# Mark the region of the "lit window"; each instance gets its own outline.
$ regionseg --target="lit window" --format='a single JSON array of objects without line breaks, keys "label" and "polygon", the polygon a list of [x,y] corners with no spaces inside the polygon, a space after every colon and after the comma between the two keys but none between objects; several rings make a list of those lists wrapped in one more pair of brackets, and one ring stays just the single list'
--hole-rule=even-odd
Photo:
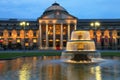
[{"label": "lit window", "polygon": [[20,39],[17,39],[17,43],[20,43]]},{"label": "lit window", "polygon": [[25,43],[25,46],[29,46],[29,43]]},{"label": "lit window", "polygon": [[35,39],[33,39],[33,42],[36,43],[38,41]]}]

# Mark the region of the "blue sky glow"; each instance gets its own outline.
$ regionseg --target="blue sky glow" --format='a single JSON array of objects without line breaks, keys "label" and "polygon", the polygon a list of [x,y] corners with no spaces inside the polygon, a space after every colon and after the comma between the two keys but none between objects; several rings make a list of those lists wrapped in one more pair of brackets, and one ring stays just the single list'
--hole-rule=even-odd
[{"label": "blue sky glow", "polygon": [[120,5],[120,0],[0,0],[0,18],[28,18],[35,19],[41,16],[42,14],[45,10],[47,8],[52,5],[55,1],[65,8],[69,13],[75,16],[80,19],[111,19],[118,18],[116,19],[120,18],[120,9],[119,11]]}]

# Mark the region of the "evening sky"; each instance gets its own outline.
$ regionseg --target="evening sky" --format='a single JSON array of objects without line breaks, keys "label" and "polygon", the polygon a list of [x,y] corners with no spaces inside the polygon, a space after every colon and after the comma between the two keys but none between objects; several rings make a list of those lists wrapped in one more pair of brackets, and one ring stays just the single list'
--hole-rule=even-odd
[{"label": "evening sky", "polygon": [[0,18],[22,18],[35,19],[41,16],[42,14],[46,9],[47,8],[52,5],[55,1],[65,8],[69,13],[75,16],[80,19],[113,19],[120,18],[120,0],[0,0]]}]

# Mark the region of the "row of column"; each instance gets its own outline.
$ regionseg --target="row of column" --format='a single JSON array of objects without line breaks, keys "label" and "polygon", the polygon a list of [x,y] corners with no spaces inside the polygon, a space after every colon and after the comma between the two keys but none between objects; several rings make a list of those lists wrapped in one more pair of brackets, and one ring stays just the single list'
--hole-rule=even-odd
[{"label": "row of column", "polygon": [[[40,35],[39,33],[40,37],[39,35],[40,40],[39,38],[40,42],[39,45],[40,43],[40,49],[49,49],[48,45],[49,46],[48,40],[49,42],[48,37],[48,33],[47,35],[48,31],[48,24],[46,24],[46,44],[45,48],[43,48],[42,43],[42,27],[40,23],[39,27]],[[60,31],[60,49],[63,49],[63,24],[61,22],[60,27],[61,30]],[[53,49],[56,49],[56,32],[55,34],[56,31],[55,24],[53,24]],[[67,33],[66,37],[67,35],[67,40],[70,40],[71,35],[70,37],[71,32],[70,34],[71,30],[70,32],[70,24],[67,25],[67,31],[68,29]],[[74,30],[76,30],[76,23],[74,26]]]}]

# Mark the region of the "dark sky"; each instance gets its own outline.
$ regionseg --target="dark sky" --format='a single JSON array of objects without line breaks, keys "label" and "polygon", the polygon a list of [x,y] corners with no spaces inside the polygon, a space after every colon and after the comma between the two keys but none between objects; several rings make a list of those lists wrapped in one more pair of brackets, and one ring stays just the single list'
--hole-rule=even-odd
[{"label": "dark sky", "polygon": [[39,17],[46,9],[47,8],[52,5],[55,1],[65,8],[69,13],[79,18],[80,19],[109,19],[120,18],[120,0],[0,0],[0,18],[24,18],[35,19]]}]

